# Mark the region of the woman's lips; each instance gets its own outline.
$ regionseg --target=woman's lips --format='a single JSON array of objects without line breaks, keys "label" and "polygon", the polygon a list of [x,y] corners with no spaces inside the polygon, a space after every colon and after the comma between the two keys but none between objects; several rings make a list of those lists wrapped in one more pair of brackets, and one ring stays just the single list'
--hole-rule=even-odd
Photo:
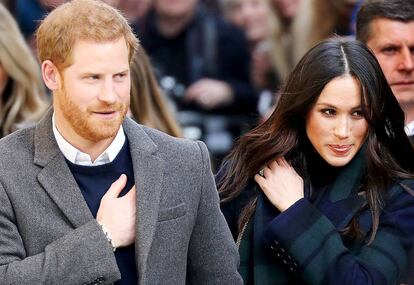
[{"label": "woman's lips", "polygon": [[400,86],[413,85],[414,83],[414,81],[398,81],[400,82],[395,82],[389,85],[394,86]]},{"label": "woman's lips", "polygon": [[352,144],[344,145],[335,145],[332,144],[328,145],[332,152],[338,156],[345,156],[349,153],[352,148]]}]

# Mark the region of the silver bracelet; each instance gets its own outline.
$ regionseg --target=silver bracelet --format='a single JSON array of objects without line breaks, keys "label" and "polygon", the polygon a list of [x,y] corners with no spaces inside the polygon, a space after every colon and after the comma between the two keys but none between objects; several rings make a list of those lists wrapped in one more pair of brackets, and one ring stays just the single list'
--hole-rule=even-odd
[{"label": "silver bracelet", "polygon": [[115,252],[117,248],[109,233],[105,227],[102,223],[98,222],[98,223],[100,226],[105,236],[112,248],[113,252]]}]

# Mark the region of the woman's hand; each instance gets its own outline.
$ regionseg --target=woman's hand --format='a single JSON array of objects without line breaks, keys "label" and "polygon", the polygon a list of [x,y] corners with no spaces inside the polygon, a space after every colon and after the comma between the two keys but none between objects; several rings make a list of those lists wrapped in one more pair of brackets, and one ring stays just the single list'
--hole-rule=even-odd
[{"label": "woman's hand", "polygon": [[290,166],[284,158],[279,158],[267,165],[269,166],[264,167],[262,173],[254,175],[254,178],[271,203],[282,212],[286,210],[298,200],[304,197],[303,180],[296,172],[292,166]]}]

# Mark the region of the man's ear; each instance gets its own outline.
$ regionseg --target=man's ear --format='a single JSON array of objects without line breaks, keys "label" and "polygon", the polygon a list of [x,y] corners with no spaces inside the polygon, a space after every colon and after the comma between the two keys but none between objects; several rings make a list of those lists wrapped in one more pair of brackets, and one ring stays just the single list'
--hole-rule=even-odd
[{"label": "man's ear", "polygon": [[42,64],[41,68],[43,80],[46,86],[52,91],[58,90],[60,88],[61,82],[60,74],[56,66],[49,60],[45,60]]}]

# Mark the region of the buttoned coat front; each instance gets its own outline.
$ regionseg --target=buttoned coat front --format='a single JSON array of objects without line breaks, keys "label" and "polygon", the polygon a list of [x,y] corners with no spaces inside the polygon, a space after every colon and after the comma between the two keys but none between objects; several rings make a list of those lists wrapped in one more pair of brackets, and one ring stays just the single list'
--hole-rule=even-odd
[{"label": "buttoned coat front", "polygon": [[[51,109],[43,120],[35,127],[19,131],[0,141],[0,284],[34,285],[39,284],[110,284],[119,279],[120,275],[113,252],[101,229],[92,215],[56,143],[52,130]],[[170,137],[160,132],[139,125],[127,118],[122,124],[130,146],[137,192],[137,212],[135,250],[139,284],[242,284],[241,279],[237,272],[238,254],[230,233],[219,208],[219,202],[210,168],[207,150],[203,144]]]}]

